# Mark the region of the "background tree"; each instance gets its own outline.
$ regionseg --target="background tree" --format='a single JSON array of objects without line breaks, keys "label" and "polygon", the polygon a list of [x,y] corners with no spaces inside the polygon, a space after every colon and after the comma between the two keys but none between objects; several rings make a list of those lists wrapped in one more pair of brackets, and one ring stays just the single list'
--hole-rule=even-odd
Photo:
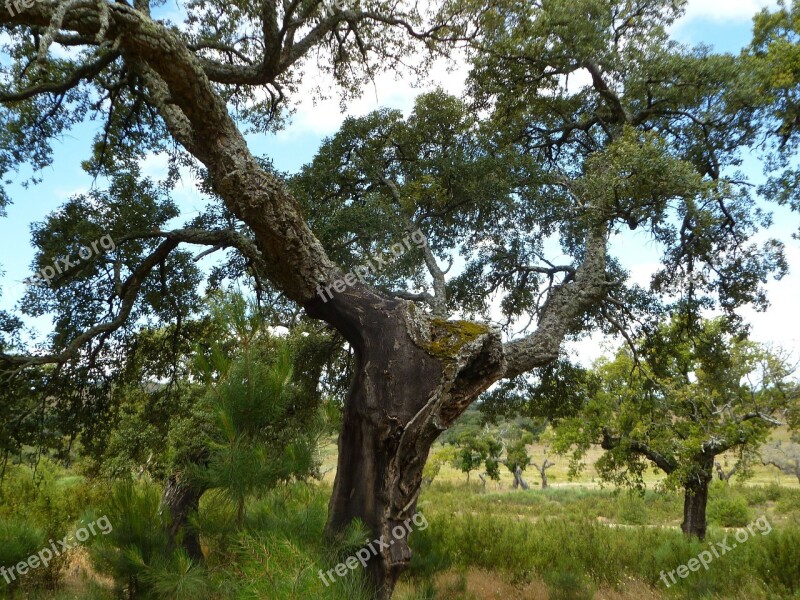
[{"label": "background tree", "polygon": [[738,464],[734,465],[730,470],[724,470],[719,462],[715,462],[715,466],[718,477],[720,481],[724,481],[729,486],[730,479],[739,469],[740,465]]},{"label": "background tree", "polygon": [[800,443],[796,434],[792,441],[786,442],[779,440],[770,443],[764,446],[761,450],[761,456],[762,464],[774,466],[782,471],[783,473],[797,477],[800,484]]},{"label": "background tree", "polygon": [[454,459],[453,466],[466,473],[468,483],[470,472],[484,466],[486,474],[495,481],[499,480],[499,457],[503,449],[503,443],[494,436],[485,432],[476,435],[466,432],[461,435],[456,443],[458,449]]},{"label": "background tree", "polygon": [[779,420],[798,400],[796,387],[790,385],[791,372],[781,358],[755,343],[729,333],[722,318],[693,324],[677,318],[664,325],[645,342],[640,364],[636,362],[631,352],[622,348],[612,360],[599,360],[593,372],[598,384],[587,396],[585,407],[579,416],[562,421],[557,429],[557,448],[562,451],[573,450],[573,460],[579,460],[592,444],[599,444],[606,451],[595,465],[602,479],[618,484],[643,488],[643,474],[650,464],[667,475],[663,486],[684,489],[684,518],[681,529],[688,535],[704,538],[706,530],[706,508],[715,457],[734,450],[743,464],[749,462],[772,430],[783,423]]},{"label": "background tree", "polygon": [[453,466],[463,472],[467,474],[467,483],[469,483],[470,477],[470,473],[475,470],[479,469],[483,461],[480,453],[478,449],[477,438],[464,440],[463,444],[453,460]]},{"label": "background tree", "polygon": [[524,490],[529,489],[529,486],[522,477],[522,473],[527,467],[531,463],[531,459],[527,451],[527,444],[528,440],[523,436],[507,447],[505,464],[514,477],[514,481],[512,485],[513,489],[520,488]]},{"label": "background tree", "polygon": [[532,462],[531,464],[536,468],[540,475],[541,479],[541,489],[547,489],[549,485],[546,472],[549,468],[554,467],[556,463],[550,461],[548,457],[546,451],[543,459],[539,462]]}]

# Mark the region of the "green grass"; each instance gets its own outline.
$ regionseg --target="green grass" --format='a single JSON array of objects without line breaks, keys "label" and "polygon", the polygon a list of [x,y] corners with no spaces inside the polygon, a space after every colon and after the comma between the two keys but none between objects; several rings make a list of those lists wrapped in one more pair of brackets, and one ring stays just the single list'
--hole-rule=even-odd
[{"label": "green grass", "polygon": [[[424,489],[418,503],[430,526],[411,535],[415,556],[397,591],[398,600],[488,598],[486,590],[501,583],[518,591],[537,584],[553,598],[589,599],[599,590],[615,590],[624,598],[638,597],[626,588],[633,584],[648,588],[651,598],[706,598],[755,600],[800,599],[800,490],[778,486],[729,486],[715,482],[710,493],[708,543],[686,540],[678,528],[682,515],[682,495],[648,490],[644,495],[580,486],[520,491],[491,489],[481,494],[481,484],[444,480]],[[135,483],[129,494],[141,494],[141,500],[125,500],[94,488],[88,481],[54,470],[34,497],[21,469],[7,483],[0,511],[6,524],[26,506],[26,521],[7,526],[5,548],[16,555],[31,552],[43,532],[71,523],[85,510],[105,514],[115,497],[124,517],[140,534],[125,535],[126,527],[118,527],[119,541],[110,535],[104,541],[128,546],[106,548],[106,557],[126,551],[125,563],[143,583],[149,598],[196,598],[358,600],[367,598],[361,567],[325,586],[318,575],[354,552],[368,535],[355,525],[334,548],[322,543],[331,488],[326,484],[286,486],[248,503],[244,527],[236,528],[234,508],[223,499],[207,493],[194,525],[199,529],[207,560],[205,565],[194,565],[179,553],[155,552],[141,546],[163,543],[144,534],[155,525],[158,491],[145,482]],[[50,586],[31,577],[14,597],[57,600],[69,598],[106,599],[117,597],[109,580],[98,576],[99,562],[87,576],[53,579]],[[692,573],[667,590],[660,577],[708,549],[708,544],[731,539],[734,530],[764,515],[774,529],[767,535],[757,534],[711,563],[708,570]],[[488,581],[483,588],[474,587],[479,576]],[[117,590],[125,589],[126,580],[117,580]]]}]

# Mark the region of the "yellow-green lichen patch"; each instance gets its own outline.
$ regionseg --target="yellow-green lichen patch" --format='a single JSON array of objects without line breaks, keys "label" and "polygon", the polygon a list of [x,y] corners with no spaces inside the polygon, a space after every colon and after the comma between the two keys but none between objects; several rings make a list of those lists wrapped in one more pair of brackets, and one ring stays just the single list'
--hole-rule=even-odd
[{"label": "yellow-green lichen patch", "polygon": [[453,358],[457,357],[462,347],[480,336],[488,332],[488,327],[482,324],[466,321],[447,321],[434,318],[431,322],[431,342],[425,346],[429,353],[440,358]]}]

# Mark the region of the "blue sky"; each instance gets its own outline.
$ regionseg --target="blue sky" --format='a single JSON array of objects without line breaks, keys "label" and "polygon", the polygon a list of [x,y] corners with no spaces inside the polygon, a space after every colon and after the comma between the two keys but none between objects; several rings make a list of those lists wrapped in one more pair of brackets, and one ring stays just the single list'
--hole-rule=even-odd
[{"label": "blue sky", "polygon": [[[8,217],[0,219],[0,270],[5,272],[0,280],[2,291],[0,309],[12,310],[24,291],[23,280],[31,275],[33,249],[30,244],[30,224],[41,220],[73,194],[86,191],[92,182],[80,169],[80,162],[87,156],[94,123],[76,129],[55,144],[55,164],[43,173],[44,183],[27,190],[16,184],[9,188],[14,203],[7,209]],[[277,134],[247,137],[255,153],[272,157],[278,169],[293,172],[313,157],[323,138],[335,132],[347,114],[362,115],[381,106],[389,106],[409,111],[414,97],[426,88],[412,88],[408,83],[387,74],[378,78],[375,86],[370,86],[361,98],[348,104],[346,113],[342,114],[337,97],[315,102],[311,93],[302,90],[297,95],[301,100],[290,126]],[[687,44],[709,44],[719,51],[736,52],[750,41],[752,17],[759,8],[776,4],[767,0],[690,0],[686,16],[673,29],[674,39]],[[799,336],[792,307],[800,293],[800,275],[793,273],[782,281],[770,283],[769,292],[774,305],[767,313],[758,315],[746,310],[744,314],[753,324],[754,337],[764,342],[775,342],[788,347],[796,346]],[[640,238],[635,252],[628,252],[626,262],[637,280],[646,281],[658,260],[654,247],[644,238]],[[788,256],[792,270],[800,270],[800,249],[797,241],[790,240],[790,234],[800,226],[800,215],[778,210],[777,227],[771,234],[788,241]],[[195,190],[191,177],[187,177],[175,193],[175,198],[184,213],[182,219],[202,209],[205,202]],[[449,72],[444,65],[436,65],[428,87],[441,86],[453,93],[461,92],[465,68]],[[602,344],[597,339],[575,346],[580,356],[586,360],[596,356]],[[158,175],[163,173],[164,164],[162,158],[154,157],[143,166],[146,174]],[[760,166],[754,161],[747,167],[752,176],[760,175]],[[39,319],[35,323],[43,335],[47,333],[47,320]],[[22,172],[14,181],[22,181],[30,174]]]}]

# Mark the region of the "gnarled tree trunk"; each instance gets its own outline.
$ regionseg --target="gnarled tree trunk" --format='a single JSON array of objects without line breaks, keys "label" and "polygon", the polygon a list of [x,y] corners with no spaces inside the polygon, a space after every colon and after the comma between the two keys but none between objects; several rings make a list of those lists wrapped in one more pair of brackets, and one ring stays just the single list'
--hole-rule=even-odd
[{"label": "gnarled tree trunk", "polygon": [[705,539],[707,525],[706,520],[706,513],[709,485],[713,477],[713,456],[702,458],[697,466],[696,473],[689,478],[684,485],[684,519],[680,529],[689,537],[696,537],[701,540]]},{"label": "gnarled tree trunk", "polygon": [[200,562],[204,560],[197,532],[188,525],[189,516],[199,510],[200,499],[205,490],[191,484],[187,478],[178,473],[170,476],[167,480],[162,498],[162,510],[166,509],[169,513],[170,518],[167,528],[171,547],[176,547],[179,537],[182,546],[193,561]]},{"label": "gnarled tree trunk", "polygon": [[513,489],[517,489],[520,487],[524,490],[529,490],[529,484],[523,479],[522,474],[522,469],[517,465],[514,470],[513,474],[514,480],[512,487]]},{"label": "gnarled tree trunk", "polygon": [[357,362],[354,379],[345,405],[343,426],[339,439],[338,469],[329,508],[328,535],[336,535],[355,518],[362,519],[376,539],[382,537],[387,544],[368,563],[369,579],[374,583],[376,598],[390,598],[398,577],[412,558],[402,524],[414,516],[422,481],[422,471],[432,443],[496,378],[503,366],[500,333],[480,324],[435,320],[416,310],[412,303],[384,298],[361,289],[350,289],[326,304],[321,302],[306,307],[311,314],[323,316],[345,332],[354,348]]}]

